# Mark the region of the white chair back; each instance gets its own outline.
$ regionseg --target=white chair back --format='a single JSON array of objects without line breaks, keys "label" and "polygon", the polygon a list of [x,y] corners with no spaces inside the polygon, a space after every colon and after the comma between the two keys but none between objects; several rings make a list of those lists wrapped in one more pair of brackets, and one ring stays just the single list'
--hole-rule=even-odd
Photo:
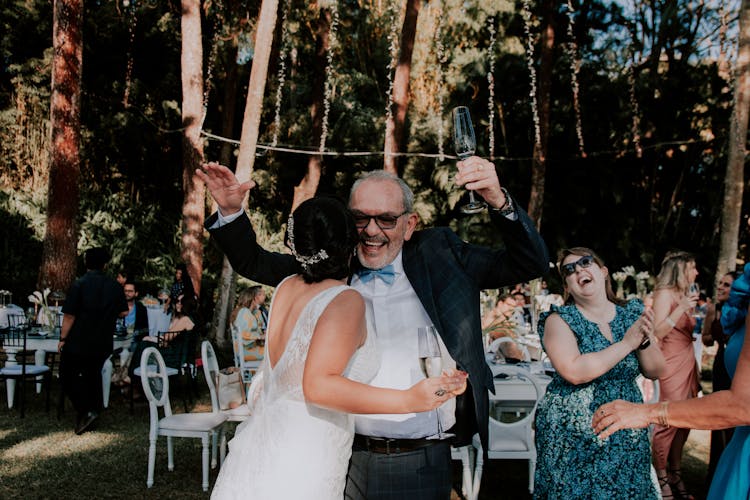
[{"label": "white chair back", "polygon": [[214,350],[211,344],[208,340],[204,340],[201,345],[201,356],[204,374],[209,390],[211,400],[212,412],[220,412],[216,384],[216,376],[219,370],[218,363]]},{"label": "white chair back", "polygon": [[[534,389],[527,392],[533,397],[518,400],[524,407],[517,409],[519,416],[522,411],[522,416],[513,422],[505,422],[490,411],[488,448],[487,453],[489,459],[526,459],[529,463],[528,471],[529,477],[529,492],[533,494],[533,484],[536,465],[536,452],[533,429],[535,414],[538,405],[545,392],[545,388],[541,386],[527,369],[511,365],[495,365],[492,370],[496,377],[501,374],[522,381]],[[477,450],[477,454],[473,484],[472,498],[477,499],[480,487],[483,467],[483,455],[482,446],[477,434],[473,440],[473,445]],[[495,395],[490,394],[490,403],[503,400],[503,395],[499,393]],[[526,393],[525,389],[519,393]]]},{"label": "white chair back", "polygon": [[165,416],[171,416],[172,412],[169,397],[169,380],[166,366],[163,358],[160,352],[155,347],[149,347],[143,350],[140,363],[141,373],[140,375],[143,391],[149,403],[152,423],[154,426],[154,420],[158,421],[158,408],[163,406]]}]

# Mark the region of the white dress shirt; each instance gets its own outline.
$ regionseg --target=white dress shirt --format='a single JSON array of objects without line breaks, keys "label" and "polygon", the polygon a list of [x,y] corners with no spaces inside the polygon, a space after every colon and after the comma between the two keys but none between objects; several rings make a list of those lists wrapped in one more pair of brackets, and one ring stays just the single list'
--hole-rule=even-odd
[{"label": "white dress shirt", "polygon": [[[393,283],[389,286],[377,276],[364,284],[355,273],[350,284],[364,297],[370,326],[374,326],[375,331],[368,331],[368,335],[374,335],[381,357],[380,369],[369,384],[379,387],[399,389],[407,389],[425,377],[419,365],[417,338],[417,329],[422,326],[433,325],[404,271],[401,251],[392,263],[396,275]],[[436,411],[420,413],[361,415],[355,415],[355,429],[358,434],[377,437],[400,438],[424,438],[438,433]],[[441,423],[444,432],[455,424],[455,401],[453,397],[439,408]],[[449,355],[441,339],[438,338],[443,358],[443,369],[456,368],[456,363]]]},{"label": "white dress shirt", "polygon": [[[425,377],[419,365],[417,342],[417,328],[432,325],[431,321],[403,270],[402,251],[392,263],[396,275],[393,283],[389,286],[377,276],[364,284],[355,273],[350,284],[365,298],[368,329],[368,336],[374,335],[381,358],[381,364],[376,376],[369,382],[372,386],[406,390]],[[436,411],[422,413],[355,415],[355,431],[359,434],[375,437],[418,439],[437,434],[438,428]],[[455,425],[455,398],[451,398],[439,408],[440,422],[444,431]],[[443,369],[455,368],[456,364],[447,351],[442,339],[438,338],[443,359]],[[233,221],[243,214],[241,210],[225,217],[218,211],[218,219],[212,228],[220,227]]]}]

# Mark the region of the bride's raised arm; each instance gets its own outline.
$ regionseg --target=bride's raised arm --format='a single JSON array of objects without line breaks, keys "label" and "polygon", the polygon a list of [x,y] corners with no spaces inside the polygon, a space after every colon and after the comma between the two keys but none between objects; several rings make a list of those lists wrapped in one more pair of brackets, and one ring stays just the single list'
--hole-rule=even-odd
[{"label": "bride's raised arm", "polygon": [[[383,413],[388,414],[419,412],[433,410],[452,397],[466,389],[466,377],[462,372],[425,379],[406,390],[378,388],[350,380],[342,375],[356,349],[362,345],[366,336],[364,300],[355,290],[348,290],[338,295],[328,306],[318,320],[310,345],[303,377],[303,390],[306,401],[326,408],[357,414]],[[444,395],[437,397],[436,392],[440,394],[439,388],[444,390]]]}]

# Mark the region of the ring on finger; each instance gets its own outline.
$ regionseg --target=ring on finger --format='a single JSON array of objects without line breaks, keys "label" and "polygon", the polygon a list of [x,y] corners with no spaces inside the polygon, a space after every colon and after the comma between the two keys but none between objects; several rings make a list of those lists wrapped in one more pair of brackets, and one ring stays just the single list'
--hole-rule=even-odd
[{"label": "ring on finger", "polygon": [[437,397],[441,397],[445,395],[446,393],[446,391],[442,388],[437,389],[434,393]]}]

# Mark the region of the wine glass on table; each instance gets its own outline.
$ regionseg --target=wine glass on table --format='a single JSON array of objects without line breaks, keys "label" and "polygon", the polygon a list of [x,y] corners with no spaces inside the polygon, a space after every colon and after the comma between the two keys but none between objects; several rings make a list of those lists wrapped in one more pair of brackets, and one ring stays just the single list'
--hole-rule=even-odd
[{"label": "wine glass on table", "polygon": [[[461,161],[473,155],[476,149],[476,140],[469,110],[466,106],[459,106],[454,108],[452,113],[453,119],[453,133],[455,152],[458,157]],[[483,201],[475,199],[474,190],[469,190],[469,202],[461,206],[461,211],[466,214],[472,214],[477,213],[485,209],[488,205]]]},{"label": "wine glass on table", "polygon": [[[442,376],[442,358],[436,330],[434,326],[424,326],[418,328],[418,353],[420,366],[426,378]],[[439,408],[435,408],[437,423],[438,434],[427,439],[443,439],[454,436],[452,434],[443,432],[439,411]]]}]

